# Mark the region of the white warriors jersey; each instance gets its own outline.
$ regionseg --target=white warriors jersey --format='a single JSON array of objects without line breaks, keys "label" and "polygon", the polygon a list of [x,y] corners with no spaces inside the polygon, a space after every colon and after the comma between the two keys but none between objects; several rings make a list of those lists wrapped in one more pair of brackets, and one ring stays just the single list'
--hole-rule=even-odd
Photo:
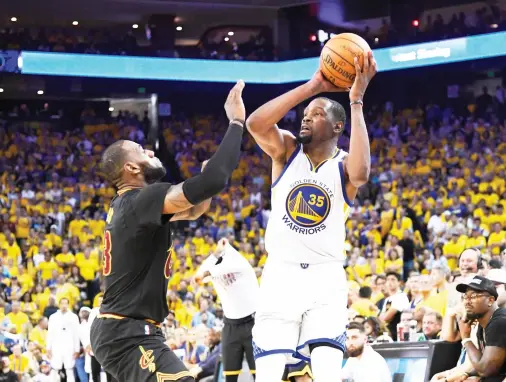
[{"label": "white warriors jersey", "polygon": [[347,153],[336,148],[335,154],[329,159],[314,167],[309,158],[303,151],[302,145],[298,145],[286,164],[279,178],[273,183],[271,191],[271,201],[272,209],[266,231],[266,249],[270,259],[294,262],[304,264],[313,264],[331,261],[345,261],[345,224],[351,205],[346,194],[343,161]]}]

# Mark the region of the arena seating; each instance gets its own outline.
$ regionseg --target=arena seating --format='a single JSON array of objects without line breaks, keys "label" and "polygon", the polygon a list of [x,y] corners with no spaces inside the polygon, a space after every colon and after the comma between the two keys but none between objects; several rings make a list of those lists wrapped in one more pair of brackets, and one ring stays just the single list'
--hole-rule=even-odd
[{"label": "arena seating", "polygon": [[[31,50],[95,54],[113,54],[118,55],[176,57],[239,60],[253,60],[266,61],[318,56],[321,49],[320,42],[309,40],[297,47],[291,47],[292,51],[280,53],[274,45],[260,35],[252,35],[250,40],[239,44],[230,41],[219,44],[208,44],[202,43],[197,46],[177,46],[172,50],[160,50],[153,46],[139,43],[143,31],[140,29],[121,33],[116,30],[89,30],[81,28],[64,28],[42,27],[35,31],[31,29],[18,27],[14,24],[0,30],[0,50]],[[419,25],[413,27],[410,33],[398,33],[386,20],[378,30],[372,30],[367,27],[364,31],[353,30],[352,32],[360,34],[369,42],[370,46],[376,48],[430,41],[501,31],[506,29],[505,12],[496,6],[486,6],[473,13],[455,15],[446,23],[439,14],[433,19],[421,20]]]}]

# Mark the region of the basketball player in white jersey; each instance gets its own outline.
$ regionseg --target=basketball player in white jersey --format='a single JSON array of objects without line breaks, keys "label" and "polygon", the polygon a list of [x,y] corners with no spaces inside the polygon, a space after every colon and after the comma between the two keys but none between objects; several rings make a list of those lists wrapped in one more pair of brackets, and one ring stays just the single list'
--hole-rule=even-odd
[{"label": "basketball player in white jersey", "polygon": [[259,284],[254,270],[248,261],[224,239],[220,239],[214,254],[210,255],[202,264],[194,276],[194,281],[212,281],[222,305],[225,316],[221,342],[222,346],[223,369],[226,382],[237,382],[242,369],[243,358],[245,354],[251,375],[255,373],[255,364],[253,352],[252,333],[254,322],[254,315],[257,305],[259,290]]},{"label": "basketball player in white jersey", "polygon": [[355,59],[357,74],[349,94],[351,113],[351,131],[349,155],[337,147],[338,140],[344,129],[346,115],[343,106],[327,98],[314,98],[305,109],[300,131],[297,138],[288,131],[280,130],[276,125],[287,112],[302,102],[320,93],[346,91],[335,87],[318,71],[311,80],[267,103],[255,111],[247,120],[248,129],[262,149],[272,158],[272,210],[266,232],[266,248],[268,255],[260,286],[260,298],[256,314],[253,335],[257,375],[257,382],[273,382],[280,381],[288,355],[311,362],[312,371],[316,382],[339,381],[346,336],[347,312],[347,286],[344,268],[345,220],[358,189],[368,181],[370,170],[370,148],[363,112],[363,98],[367,87],[377,70],[376,63],[370,51],[364,54],[363,69]]}]

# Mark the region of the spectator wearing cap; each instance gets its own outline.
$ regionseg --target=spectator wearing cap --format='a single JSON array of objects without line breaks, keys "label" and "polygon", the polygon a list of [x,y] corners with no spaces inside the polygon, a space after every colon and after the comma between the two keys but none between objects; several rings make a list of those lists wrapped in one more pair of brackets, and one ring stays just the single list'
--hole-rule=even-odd
[{"label": "spectator wearing cap", "polygon": [[33,377],[33,382],[52,382],[52,379],[50,375],[51,369],[50,363],[49,362],[45,360],[41,362],[40,367],[40,372],[36,374],[34,378]]},{"label": "spectator wearing cap", "polygon": [[[458,321],[460,334],[462,339],[462,344],[474,369],[468,375],[481,377],[481,381],[502,381],[506,375],[506,309],[498,307],[497,302],[498,294],[494,282],[482,276],[476,276],[468,282],[457,285],[457,291],[462,293],[467,316]],[[474,322],[478,322],[478,347],[476,347],[470,338],[471,326]],[[489,378],[500,376],[500,378]]]}]

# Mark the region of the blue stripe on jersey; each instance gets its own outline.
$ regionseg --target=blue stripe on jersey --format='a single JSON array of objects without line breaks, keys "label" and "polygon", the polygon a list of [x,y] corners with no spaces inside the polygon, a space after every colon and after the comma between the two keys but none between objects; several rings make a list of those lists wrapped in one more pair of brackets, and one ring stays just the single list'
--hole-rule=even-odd
[{"label": "blue stripe on jersey", "polygon": [[350,201],[347,195],[346,188],[345,174],[344,171],[343,161],[340,161],[338,165],[339,165],[339,169],[341,181],[342,191],[345,202],[351,207],[353,205],[353,201]]},{"label": "blue stripe on jersey", "polygon": [[301,148],[301,145],[298,145],[294,150],[294,151],[290,157],[289,158],[283,169],[281,174],[280,175],[273,183],[271,187],[273,189],[280,180],[286,171],[293,160],[294,160]]}]

